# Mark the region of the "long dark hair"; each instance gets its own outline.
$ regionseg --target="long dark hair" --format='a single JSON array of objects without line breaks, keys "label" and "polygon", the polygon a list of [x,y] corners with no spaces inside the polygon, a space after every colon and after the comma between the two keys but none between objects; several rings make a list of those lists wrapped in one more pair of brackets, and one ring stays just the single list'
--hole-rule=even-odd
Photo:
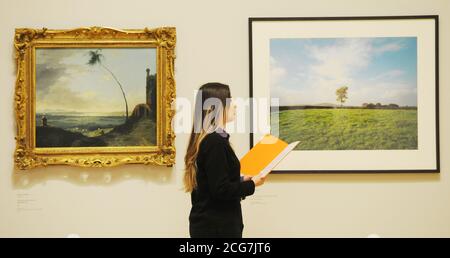
[{"label": "long dark hair", "polygon": [[[197,187],[196,174],[196,160],[198,153],[200,144],[206,135],[215,131],[219,125],[226,123],[227,119],[226,117],[228,105],[227,101],[231,100],[231,93],[228,85],[215,82],[211,82],[201,86],[196,96],[193,121],[193,125],[185,158],[185,163],[184,186],[186,192],[192,192]],[[220,118],[223,123],[220,123]]]}]

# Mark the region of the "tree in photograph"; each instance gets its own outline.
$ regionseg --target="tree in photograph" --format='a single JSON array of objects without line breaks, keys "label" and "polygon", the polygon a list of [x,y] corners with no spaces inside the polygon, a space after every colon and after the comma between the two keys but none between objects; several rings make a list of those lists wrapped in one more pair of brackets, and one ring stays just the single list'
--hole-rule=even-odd
[{"label": "tree in photograph", "polygon": [[337,100],[339,102],[340,102],[342,108],[344,102],[348,99],[348,87],[346,86],[342,86],[336,90]]}]

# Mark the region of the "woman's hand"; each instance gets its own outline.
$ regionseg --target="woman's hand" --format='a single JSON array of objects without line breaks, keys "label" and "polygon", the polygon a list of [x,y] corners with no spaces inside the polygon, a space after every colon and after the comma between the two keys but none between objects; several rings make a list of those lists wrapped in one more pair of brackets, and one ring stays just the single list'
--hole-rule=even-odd
[{"label": "woman's hand", "polygon": [[252,177],[251,180],[253,180],[254,183],[256,187],[259,186],[263,185],[265,181],[266,177],[264,176],[265,177],[254,176],[256,177]]},{"label": "woman's hand", "polygon": [[253,178],[250,176],[245,176],[244,174],[243,179],[243,181],[249,181]]}]

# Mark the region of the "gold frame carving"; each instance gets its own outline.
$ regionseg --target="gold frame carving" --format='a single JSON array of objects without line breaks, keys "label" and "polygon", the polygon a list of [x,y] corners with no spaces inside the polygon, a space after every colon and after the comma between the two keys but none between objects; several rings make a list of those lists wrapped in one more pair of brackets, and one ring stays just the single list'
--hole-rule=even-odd
[{"label": "gold frame carving", "polygon": [[[52,165],[68,165],[82,167],[109,167],[127,164],[138,164],[172,166],[175,162],[175,136],[172,123],[175,112],[173,105],[176,95],[174,72],[174,68],[176,37],[176,28],[169,27],[122,30],[103,27],[85,27],[68,30],[62,30],[19,28],[15,30],[14,42],[17,71],[14,100],[17,130],[16,137],[16,147],[14,157],[16,169],[24,170]],[[157,52],[157,142],[156,146],[136,147],[100,147],[78,148],[36,148],[35,139],[35,51],[36,47],[149,47],[155,47]]]}]

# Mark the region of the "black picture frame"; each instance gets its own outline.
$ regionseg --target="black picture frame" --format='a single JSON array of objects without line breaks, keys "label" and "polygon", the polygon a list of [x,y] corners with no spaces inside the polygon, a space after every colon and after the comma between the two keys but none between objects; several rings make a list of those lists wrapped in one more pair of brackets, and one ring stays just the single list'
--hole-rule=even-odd
[{"label": "black picture frame", "polygon": [[[273,170],[272,173],[277,174],[367,174],[390,173],[397,173],[401,174],[410,173],[440,173],[440,148],[439,115],[439,15],[414,15],[412,16],[361,16],[327,17],[248,17],[249,61],[249,96],[251,100],[254,96],[254,82],[253,78],[254,74],[253,65],[253,24],[259,22],[308,21],[318,21],[367,20],[406,20],[429,19],[434,20],[435,52],[435,126],[436,140],[435,144],[436,148],[436,167],[428,169],[399,169],[377,170],[364,169],[352,170]],[[254,139],[253,120],[254,111],[253,102],[250,100],[250,132],[249,136],[250,140],[250,149],[253,147],[255,143]]]}]

